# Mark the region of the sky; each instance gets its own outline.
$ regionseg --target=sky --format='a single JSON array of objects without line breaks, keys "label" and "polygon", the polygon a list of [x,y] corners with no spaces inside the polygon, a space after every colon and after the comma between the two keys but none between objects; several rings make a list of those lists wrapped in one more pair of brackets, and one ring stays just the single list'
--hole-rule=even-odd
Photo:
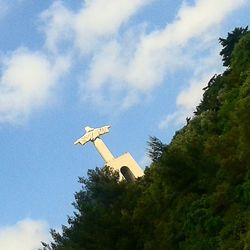
[{"label": "sky", "polygon": [[62,224],[67,224],[67,217],[73,214],[74,193],[81,189],[77,177],[87,176],[87,170],[103,166],[103,162],[91,142],[83,146],[72,144],[77,139],[83,135],[85,126],[98,127],[111,124],[110,133],[103,136],[103,140],[116,157],[129,151],[143,169],[151,163],[147,155],[147,142],[150,136],[156,136],[165,143],[169,143],[175,132],[185,124],[187,117],[191,117],[202,96],[202,89],[214,74],[222,73],[224,69],[219,54],[221,48],[217,38],[224,37],[236,27],[245,27],[250,24],[250,2],[246,0],[175,0],[88,0],[62,1],[0,0],[0,158],[0,250],[33,250],[41,246],[39,241],[49,241],[49,228],[60,229]]}]

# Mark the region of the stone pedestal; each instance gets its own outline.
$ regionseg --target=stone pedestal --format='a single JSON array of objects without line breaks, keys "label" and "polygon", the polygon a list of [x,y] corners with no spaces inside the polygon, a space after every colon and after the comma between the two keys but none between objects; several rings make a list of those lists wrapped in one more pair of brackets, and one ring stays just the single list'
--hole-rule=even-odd
[{"label": "stone pedestal", "polygon": [[118,170],[120,174],[120,179],[121,181],[124,177],[127,181],[133,181],[137,178],[143,176],[144,173],[137,163],[130,154],[128,152],[118,157],[113,159],[105,164],[115,170]]}]

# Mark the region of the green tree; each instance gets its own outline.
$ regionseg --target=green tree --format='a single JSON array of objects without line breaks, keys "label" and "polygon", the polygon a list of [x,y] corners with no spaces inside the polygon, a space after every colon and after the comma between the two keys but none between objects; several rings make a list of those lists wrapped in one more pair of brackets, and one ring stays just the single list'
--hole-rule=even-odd
[{"label": "green tree", "polygon": [[153,136],[150,136],[148,143],[149,148],[148,149],[148,154],[151,159],[153,162],[157,162],[160,158],[162,156],[163,152],[165,152],[167,148],[167,145],[163,143],[157,138]]},{"label": "green tree", "polygon": [[145,171],[145,175],[134,183],[120,182],[118,174],[105,167],[101,169],[89,170],[87,178],[80,178],[81,190],[75,194],[75,201],[74,206],[76,210],[73,216],[68,219],[68,225],[62,227],[62,233],[51,230],[53,242],[49,244],[43,243],[43,250],[125,250],[129,249],[140,250],[198,250],[202,249],[235,250],[250,250],[250,90],[250,34],[246,28],[237,28],[224,39],[220,39],[224,47],[222,51],[223,60],[230,69],[219,75],[213,76],[205,89],[203,99],[197,108],[195,115],[181,130],[177,131],[171,142],[167,146],[155,137],[149,137],[149,155],[153,162]]},{"label": "green tree", "polygon": [[221,49],[220,55],[222,56],[223,65],[227,67],[229,67],[231,63],[232,52],[233,52],[235,46],[242,36],[244,36],[248,31],[248,26],[246,28],[242,28],[242,27],[239,28],[235,28],[231,33],[229,32],[227,37],[226,39],[222,38],[219,38],[219,41],[223,47],[222,51]]}]

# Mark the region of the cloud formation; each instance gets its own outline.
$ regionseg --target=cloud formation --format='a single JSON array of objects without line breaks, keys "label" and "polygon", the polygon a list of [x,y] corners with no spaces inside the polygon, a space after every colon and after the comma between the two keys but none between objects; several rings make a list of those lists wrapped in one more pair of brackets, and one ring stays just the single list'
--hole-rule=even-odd
[{"label": "cloud formation", "polygon": [[19,49],[4,57],[1,63],[0,94],[0,122],[7,122],[11,123],[16,122],[21,122],[26,119],[30,112],[42,106],[46,103],[53,88],[56,84],[60,75],[64,73],[68,69],[69,65],[68,61],[63,58],[56,58],[56,61],[51,60],[41,52],[36,52],[25,49]]},{"label": "cloud formation", "polygon": [[3,250],[36,250],[41,247],[41,241],[47,242],[49,241],[48,226],[45,222],[41,221],[36,221],[28,219],[17,222],[15,225],[2,228],[0,228],[0,249]]},{"label": "cloud formation", "polygon": [[[101,48],[97,51],[95,51],[87,73],[87,77],[84,81],[85,85],[84,91],[89,90],[88,97],[91,97],[95,101],[97,95],[103,104],[105,95],[110,99],[110,90],[117,91],[114,96],[118,96],[115,105],[116,107],[119,102],[121,107],[128,107],[139,101],[139,95],[149,93],[162,83],[171,72],[175,72],[180,69],[192,67],[194,70],[193,58],[204,51],[213,48],[215,39],[217,39],[216,34],[212,34],[225,18],[233,11],[243,6],[246,1],[242,0],[238,1],[228,0],[219,1],[213,0],[197,0],[194,4],[189,5],[185,2],[179,10],[176,17],[172,23],[167,23],[163,29],[153,30],[148,33],[140,34],[133,33],[133,38],[134,44],[128,44],[120,39],[114,38],[107,42],[104,42]],[[123,92],[122,96],[118,94]]]},{"label": "cloud formation", "polygon": [[[79,95],[81,99],[101,106],[105,105],[110,108],[126,109],[134,105],[149,94],[164,82],[167,84],[169,74],[179,72],[183,69],[194,71],[200,54],[205,58],[210,53],[203,53],[214,48],[214,40],[217,39],[215,31],[229,14],[241,7],[248,1],[244,0],[223,0],[219,1],[213,0],[196,0],[192,4],[187,1],[183,2],[173,21],[160,28],[154,28],[146,31],[144,24],[132,22],[132,18],[145,6],[153,2],[153,0],[92,0],[83,2],[82,6],[76,10],[70,9],[60,1],[56,1],[46,10],[40,16],[42,22],[40,27],[45,35],[44,46],[40,51],[35,51],[19,49],[5,56],[1,62],[0,97],[0,122],[13,122],[24,119],[34,110],[45,105],[53,89],[57,84],[59,77],[66,73],[72,62],[64,55],[70,55],[78,69],[78,77],[80,88]],[[181,99],[194,91],[194,83],[190,82],[189,92],[181,93],[177,103],[180,107]]]},{"label": "cloud formation", "polygon": [[90,1],[85,1],[80,9],[75,12],[65,7],[61,1],[57,1],[47,10],[41,15],[41,17],[45,24],[44,31],[46,35],[46,42],[47,48],[55,52],[62,41],[66,40],[72,43],[74,47],[80,50],[83,54],[88,53],[94,50],[101,41],[102,44],[103,40],[108,39],[114,35],[116,35],[122,25],[126,23],[139,9],[150,2],[151,0],[94,0]]},{"label": "cloud formation", "polygon": [[222,66],[220,62],[219,54],[218,50],[214,50],[207,58],[203,58],[197,62],[196,68],[192,77],[188,83],[188,86],[179,93],[176,99],[176,111],[167,115],[160,123],[159,126],[160,129],[164,129],[168,127],[172,126],[176,127],[184,124],[185,118],[193,116],[193,112],[195,111],[195,107],[199,104],[202,98],[203,93],[203,89],[207,84],[213,75],[221,71],[222,71]]}]

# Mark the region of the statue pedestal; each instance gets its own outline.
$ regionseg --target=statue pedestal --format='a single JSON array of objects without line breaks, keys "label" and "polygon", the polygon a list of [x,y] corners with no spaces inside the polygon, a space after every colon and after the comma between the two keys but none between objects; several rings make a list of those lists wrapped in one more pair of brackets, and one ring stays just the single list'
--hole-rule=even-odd
[{"label": "statue pedestal", "polygon": [[110,167],[114,170],[118,170],[120,175],[120,179],[121,181],[124,177],[127,181],[131,182],[136,180],[135,179],[144,175],[144,174],[142,170],[130,154],[131,153],[126,153],[124,154],[111,160],[104,165],[106,165]]}]

